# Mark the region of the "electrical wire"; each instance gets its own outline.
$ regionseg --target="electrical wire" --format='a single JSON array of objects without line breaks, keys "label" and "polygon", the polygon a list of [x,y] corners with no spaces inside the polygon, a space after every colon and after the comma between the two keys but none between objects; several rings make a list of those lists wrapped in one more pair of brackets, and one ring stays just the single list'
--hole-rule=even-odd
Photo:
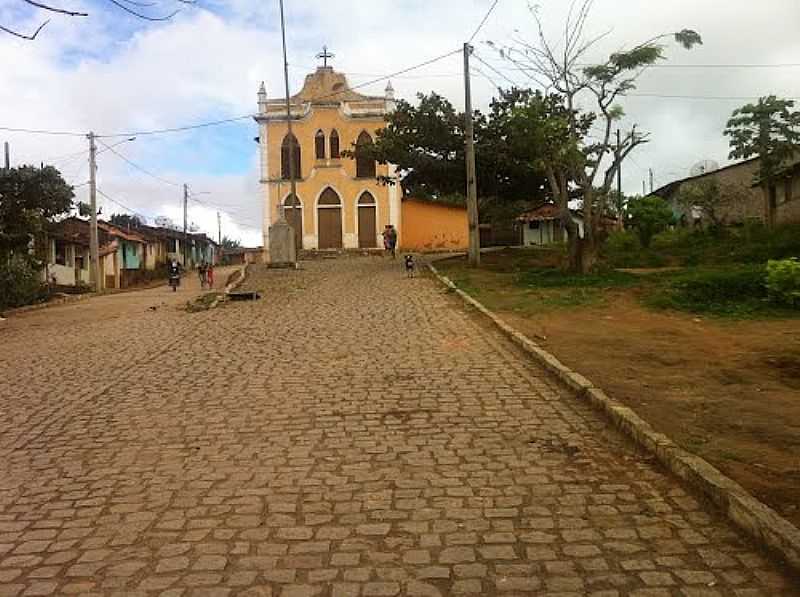
[{"label": "electrical wire", "polygon": [[60,136],[78,136],[85,137],[86,133],[60,131],[56,131],[37,129],[16,128],[10,127],[0,127],[0,131],[17,132],[31,134],[38,134]]},{"label": "electrical wire", "polygon": [[183,185],[170,181],[163,178],[138,165],[122,154],[113,148],[113,146],[109,146],[101,141],[99,141],[106,149],[136,169],[158,181],[171,186],[180,187]]},{"label": "electrical wire", "polygon": [[483,64],[488,68],[507,81],[514,87],[518,87],[520,85],[514,81],[502,73],[502,72],[495,68],[489,63],[481,58],[477,53],[473,52],[472,54],[477,60]]},{"label": "electrical wire", "polygon": [[135,215],[143,217],[145,220],[149,219],[147,215],[129,207],[115,199],[111,197],[99,188],[96,188],[97,192],[105,198],[115,204],[130,212]]},{"label": "electrical wire", "polygon": [[468,43],[471,44],[474,39],[478,34],[488,20],[490,16],[498,4],[500,0],[494,0],[493,4],[490,7],[483,19],[478,26],[470,38],[469,37]]}]

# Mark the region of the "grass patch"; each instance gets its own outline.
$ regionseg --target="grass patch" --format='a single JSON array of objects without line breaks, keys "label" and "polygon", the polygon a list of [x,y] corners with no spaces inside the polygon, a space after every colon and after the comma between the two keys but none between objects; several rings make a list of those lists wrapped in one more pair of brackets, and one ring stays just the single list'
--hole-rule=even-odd
[{"label": "grass patch", "polygon": [[565,272],[561,270],[552,268],[534,268],[518,274],[515,281],[517,285],[526,288],[611,288],[630,287],[640,283],[641,277],[633,274],[612,270],[583,275]]}]

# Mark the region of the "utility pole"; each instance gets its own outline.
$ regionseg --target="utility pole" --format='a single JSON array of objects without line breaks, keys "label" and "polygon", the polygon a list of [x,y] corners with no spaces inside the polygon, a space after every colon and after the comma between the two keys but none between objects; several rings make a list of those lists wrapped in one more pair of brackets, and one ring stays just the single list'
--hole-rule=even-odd
[{"label": "utility pole", "polygon": [[469,59],[472,48],[468,41],[464,46],[463,52],[464,56],[465,111],[465,145],[468,223],[469,241],[468,257],[470,266],[476,267],[480,265],[480,252],[479,219],[477,200],[475,155],[474,150],[474,137]]},{"label": "utility pole", "polygon": [[[294,208],[297,201],[296,190],[296,174],[297,170],[295,162],[296,155],[295,138],[292,131],[290,96],[288,70],[288,61],[286,45],[284,6],[283,0],[280,0],[281,26],[284,66],[285,97],[288,135],[289,137],[289,147],[290,153],[289,158],[290,190],[291,204]],[[285,220],[285,210],[282,202],[279,211],[279,217]],[[299,239],[302,234],[302,230],[296,230],[295,233]],[[296,207],[299,209],[299,202]]]},{"label": "utility pole", "polygon": [[643,191],[642,196],[644,196],[647,194],[646,189],[646,184],[645,180],[642,180],[642,189]]},{"label": "utility pole", "polygon": [[4,142],[4,151],[5,159],[4,163],[5,165],[5,169],[8,170],[10,169],[10,149],[9,144],[8,142]]},{"label": "utility pole", "polygon": [[89,168],[90,200],[90,270],[90,279],[95,291],[101,293],[101,276],[99,258],[99,248],[96,193],[96,151],[95,134],[90,131],[87,136],[89,140]]},{"label": "utility pole", "polygon": [[184,193],[183,196],[183,262],[184,268],[188,268],[188,259],[187,255],[188,241],[187,225],[188,221],[188,185],[184,183],[183,188]]},{"label": "utility pole", "polygon": [[221,247],[222,244],[221,225],[221,218],[219,210],[217,213],[218,227],[218,243]]},{"label": "utility pole", "polygon": [[650,193],[653,193],[654,187],[654,176],[652,168],[650,168],[649,171],[649,183]]}]

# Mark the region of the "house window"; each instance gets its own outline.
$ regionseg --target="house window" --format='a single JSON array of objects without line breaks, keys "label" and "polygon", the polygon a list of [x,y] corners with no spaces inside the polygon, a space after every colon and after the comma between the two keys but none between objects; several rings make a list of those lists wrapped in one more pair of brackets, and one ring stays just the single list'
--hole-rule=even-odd
[{"label": "house window", "polygon": [[292,166],[292,161],[294,164],[294,169],[295,179],[302,179],[301,168],[301,148],[295,136],[287,134],[283,140],[281,148],[281,177],[287,180],[291,178]]},{"label": "house window", "polygon": [[357,140],[355,153],[356,155],[356,178],[375,178],[376,174],[376,166],[375,161],[368,156],[364,155],[364,151],[374,144],[371,137],[367,132],[362,131]]},{"label": "house window", "polygon": [[318,130],[315,136],[315,156],[317,160],[325,159],[325,136],[322,130]]},{"label": "house window", "polygon": [[67,245],[65,241],[56,239],[54,242],[55,246],[54,255],[54,263],[58,265],[67,265]]},{"label": "house window", "polygon": [[540,225],[540,222],[538,221],[529,221],[529,229],[534,230],[535,230],[539,229]]},{"label": "house window", "polygon": [[339,139],[338,132],[334,129],[330,135],[330,153],[331,159],[339,159],[340,157]]}]

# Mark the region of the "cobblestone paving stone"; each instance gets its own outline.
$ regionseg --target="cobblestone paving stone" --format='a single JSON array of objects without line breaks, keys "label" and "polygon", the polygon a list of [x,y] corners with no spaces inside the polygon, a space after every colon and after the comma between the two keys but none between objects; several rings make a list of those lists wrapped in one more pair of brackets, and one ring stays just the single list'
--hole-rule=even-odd
[{"label": "cobblestone paving stone", "polygon": [[646,456],[639,454],[596,413],[558,387],[552,379],[428,278],[406,279],[397,265],[376,257],[307,262],[299,272],[258,270],[246,285],[263,290],[263,300],[192,314],[176,309],[177,298],[140,292],[123,303],[100,299],[11,318],[0,329],[0,597],[38,595],[291,596],[580,595],[633,597],[799,595],[797,580],[754,549],[712,509],[697,500]]}]

